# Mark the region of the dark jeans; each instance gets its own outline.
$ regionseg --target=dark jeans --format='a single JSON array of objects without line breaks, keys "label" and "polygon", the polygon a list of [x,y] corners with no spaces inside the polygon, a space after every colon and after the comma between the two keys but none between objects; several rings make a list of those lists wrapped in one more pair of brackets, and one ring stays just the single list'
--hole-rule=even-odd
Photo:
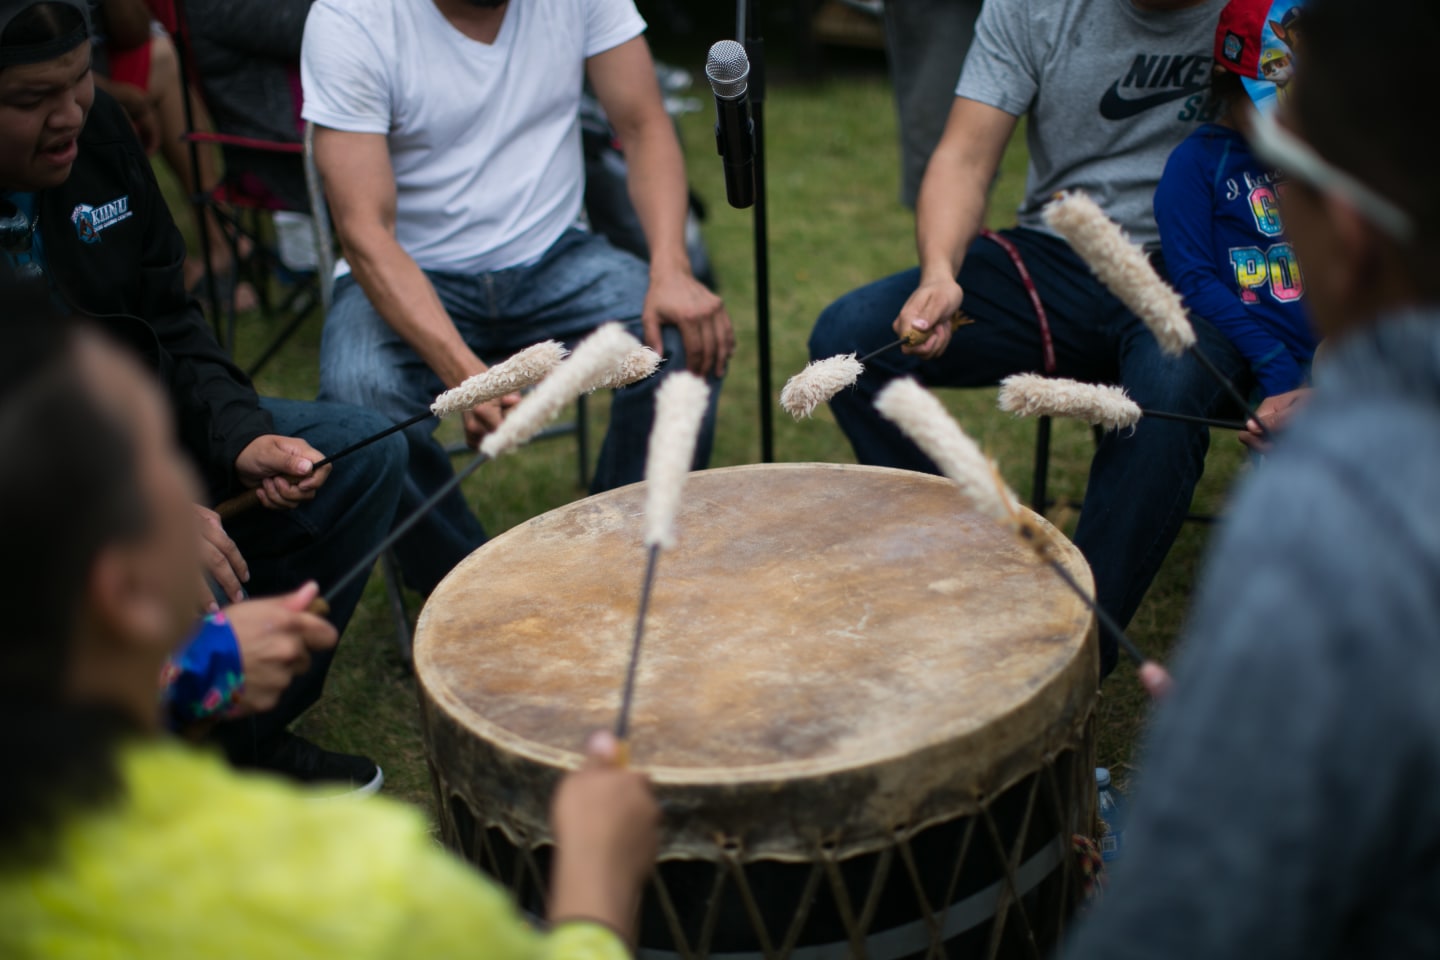
[{"label": "dark jeans", "polygon": [[[427,277],[468,345],[487,362],[496,362],[533,343],[553,338],[572,346],[602,322],[621,321],[637,338],[641,336],[640,314],[648,283],[648,266],[598,236],[572,228],[532,265],[473,275],[426,271]],[[334,306],[326,320],[321,354],[321,396],[366,407],[397,423],[426,409],[445,385],[375,310],[354,278],[345,276],[336,283]],[[685,354],[678,329],[663,326],[665,364],[661,374],[615,392],[607,431],[591,488],[597,492],[642,480],[656,389],[665,371],[685,370]],[[440,503],[396,548],[408,585],[427,594],[456,564],[485,541],[485,531],[458,489]],[[409,466],[398,515],[405,516],[454,474],[450,459],[432,435],[439,421],[430,419],[404,432],[409,445]],[[696,468],[707,464],[712,443],[719,381],[712,379],[711,404],[697,445]]]},{"label": "dark jeans", "polygon": [[[1186,424],[1146,418],[1133,431],[1107,432],[1093,460],[1075,541],[1094,571],[1098,602],[1123,626],[1133,616],[1185,518],[1208,448],[1208,430]],[[914,376],[930,387],[990,387],[1011,373],[1040,371],[1043,362],[1040,334],[1033,306],[1010,259],[996,243],[979,237],[970,248],[958,279],[965,292],[964,309],[976,322],[958,329],[944,355],[925,363],[893,349],[869,362],[856,388],[838,394],[830,404],[861,462],[938,473],[932,461],[873,409],[874,396],[894,377]],[[1021,252],[1046,307],[1060,376],[1086,381],[1120,383],[1141,407],[1213,417],[1227,408],[1222,387],[1191,357],[1167,358],[1145,326],[1105,289],[1063,241],[1034,230],[1017,229],[1004,232]],[[810,338],[810,353],[815,359],[855,351],[863,354],[896,339],[891,325],[918,282],[918,270],[909,270],[845,294],[822,313]],[[1196,318],[1195,326],[1202,348],[1232,380],[1245,376],[1244,358],[1209,324]],[[1118,640],[1102,631],[1102,672],[1107,674],[1116,664]]]},{"label": "dark jeans", "polygon": [[[264,597],[292,591],[313,578],[324,593],[390,530],[400,495],[406,460],[405,442],[394,435],[350,455],[338,462],[314,498],[293,510],[252,509],[227,522],[226,528],[250,566],[251,578],[245,587],[251,596]],[[353,406],[264,398],[260,404],[272,414],[277,435],[301,437],[322,453],[331,453],[388,426],[388,421],[374,413]],[[334,651],[313,654],[310,670],[293,681],[275,708],[265,713],[220,725],[215,734],[235,760],[249,760],[257,745],[284,729],[319,698]],[[329,618],[342,635],[369,578],[361,575],[331,600]]]}]

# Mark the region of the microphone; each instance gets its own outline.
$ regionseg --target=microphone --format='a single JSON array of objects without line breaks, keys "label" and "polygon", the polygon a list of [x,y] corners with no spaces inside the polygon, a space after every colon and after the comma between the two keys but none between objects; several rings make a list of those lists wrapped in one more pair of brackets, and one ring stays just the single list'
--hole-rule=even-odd
[{"label": "microphone", "polygon": [[734,40],[721,40],[709,49],[705,72],[714,94],[717,112],[716,133],[718,151],[723,163],[727,200],[732,207],[747,208],[753,205],[755,198],[755,146],[753,126],[747,95],[750,66],[744,47]]}]

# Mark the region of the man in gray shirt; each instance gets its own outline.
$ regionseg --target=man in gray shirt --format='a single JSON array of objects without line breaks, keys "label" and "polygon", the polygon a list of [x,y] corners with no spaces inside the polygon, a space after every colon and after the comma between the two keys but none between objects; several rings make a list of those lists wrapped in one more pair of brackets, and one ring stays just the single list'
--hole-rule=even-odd
[{"label": "man in gray shirt", "polygon": [[1431,0],[1393,0],[1381,15],[1355,0],[1312,0],[1303,13],[1304,46],[1278,142],[1262,128],[1252,138],[1258,154],[1287,172],[1283,213],[1309,284],[1314,320],[1328,339],[1311,399],[1281,434],[1267,463],[1247,481],[1210,559],[1170,694],[1157,715],[1127,829],[1126,846],[1106,895],[1066,953],[1071,958],[1261,958],[1440,957],[1440,511],[1434,505],[1440,467],[1440,186],[1434,172],[1434,131],[1414,110],[1437,87],[1432,57],[1440,44],[1440,7]]},{"label": "man in gray shirt", "polygon": [[[1120,382],[1143,407],[1212,417],[1225,400],[1217,383],[1191,359],[1167,359],[1139,320],[1104,290],[1064,241],[1047,232],[1039,210],[1057,189],[1084,189],[1139,242],[1157,242],[1152,195],[1170,151],[1205,117],[1214,33],[1223,0],[986,0],[945,132],[926,170],[917,210],[918,267],[849,293],[824,311],[810,339],[812,357],[871,351],[914,329],[929,334],[921,345],[870,360],[856,390],[841,392],[830,405],[862,462],[935,472],[934,464],[873,409],[873,398],[892,377],[912,375],[931,386],[987,386],[1016,371],[1039,371],[1086,380]],[[1205,428],[1147,418],[1132,432],[1109,433],[1095,456],[1075,541],[1094,568],[1099,601],[1123,624],[1133,615],[1185,517],[1209,442]],[[980,235],[987,194],[1004,149],[1021,116],[1026,116],[1030,169],[1018,227],[995,237]],[[1243,375],[1243,360],[1217,331],[1201,321],[1196,329],[1208,354],[1234,378]],[[1114,668],[1115,637],[1102,636],[1102,671]],[[946,321],[961,307],[975,322],[952,333]]]}]

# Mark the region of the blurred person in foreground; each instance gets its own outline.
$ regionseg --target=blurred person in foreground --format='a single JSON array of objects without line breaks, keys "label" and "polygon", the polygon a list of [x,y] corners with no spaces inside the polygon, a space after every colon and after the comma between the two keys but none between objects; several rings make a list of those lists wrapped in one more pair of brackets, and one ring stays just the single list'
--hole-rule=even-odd
[{"label": "blurred person in foreground", "polygon": [[155,678],[193,619],[193,582],[199,563],[190,504],[200,493],[159,390],[132,358],[97,334],[46,315],[44,294],[7,292],[12,314],[0,336],[0,539],[29,549],[7,552],[0,601],[10,611],[0,644],[0,739],[6,759],[5,789],[0,792],[0,955],[17,958],[115,956],[618,958],[627,956],[641,883],[655,858],[658,812],[644,776],[614,766],[614,739],[592,737],[589,765],[561,781],[551,813],[558,848],[545,935],[519,918],[505,893],[432,844],[422,814],[378,798],[316,803],[311,792],[269,776],[236,773],[217,760],[163,736]]},{"label": "blurred person in foreground", "polygon": [[1328,347],[1309,400],[1276,441],[1268,465],[1246,482],[1214,547],[1169,695],[1157,714],[1127,829],[1125,851],[1104,899],[1065,953],[1071,958],[1227,958],[1432,957],[1440,955],[1440,700],[1440,515],[1433,498],[1440,475],[1440,180],[1434,175],[1433,132],[1413,107],[1439,88],[1431,61],[1440,43],[1440,8],[1430,0],[1396,0],[1383,10],[1349,0],[1310,0],[1304,11],[1304,57],[1278,119],[1257,118],[1250,136],[1260,158],[1286,171],[1283,211],[1309,286],[1307,301]]}]

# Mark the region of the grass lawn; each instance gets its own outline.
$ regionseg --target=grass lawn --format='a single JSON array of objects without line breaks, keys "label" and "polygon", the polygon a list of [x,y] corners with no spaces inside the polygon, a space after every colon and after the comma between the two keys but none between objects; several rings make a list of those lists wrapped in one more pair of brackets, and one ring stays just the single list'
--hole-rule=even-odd
[{"label": "grass lawn", "polygon": [[[890,89],[881,70],[868,69],[815,85],[773,85],[767,107],[774,370],[775,389],[807,361],[805,342],[815,317],[833,298],[869,280],[913,265],[912,216],[897,204],[898,162]],[[301,721],[300,732],[329,747],[368,754],[384,766],[389,794],[428,807],[431,797],[417,721],[415,684],[398,656],[389,612],[377,574],[344,638],[323,701]],[[705,233],[739,338],[739,350],[723,390],[714,466],[742,464],[760,460],[750,214],[727,207],[708,111],[685,117],[682,126],[692,182],[711,210]],[[485,468],[467,484],[466,493],[492,535],[578,497],[573,441],[552,440]],[[1208,527],[1188,523],[1129,631],[1142,648],[1163,659],[1182,625]],[[945,401],[1002,466],[1012,486],[1028,492],[1035,427],[996,412],[994,390],[946,391]],[[1139,686],[1124,665],[1104,687],[1100,709],[1100,757],[1123,784],[1146,708]],[[1050,519],[1071,530],[1094,444],[1087,427],[1057,422],[1052,453],[1051,493],[1060,500]],[[794,423],[776,407],[776,449],[779,460],[854,462],[850,448],[825,409],[809,422]],[[310,399],[316,391],[320,322],[317,316],[261,375],[257,385],[263,393]],[[1217,511],[1243,459],[1234,438],[1222,434],[1215,439],[1196,509]],[[1010,223],[1023,186],[1024,145],[1017,136],[996,183],[990,221],[996,227]],[[238,352],[242,360],[253,357],[272,330],[261,318],[244,319]],[[606,421],[605,402],[592,405],[591,418],[598,435]],[[412,596],[412,620],[421,602]]]}]

